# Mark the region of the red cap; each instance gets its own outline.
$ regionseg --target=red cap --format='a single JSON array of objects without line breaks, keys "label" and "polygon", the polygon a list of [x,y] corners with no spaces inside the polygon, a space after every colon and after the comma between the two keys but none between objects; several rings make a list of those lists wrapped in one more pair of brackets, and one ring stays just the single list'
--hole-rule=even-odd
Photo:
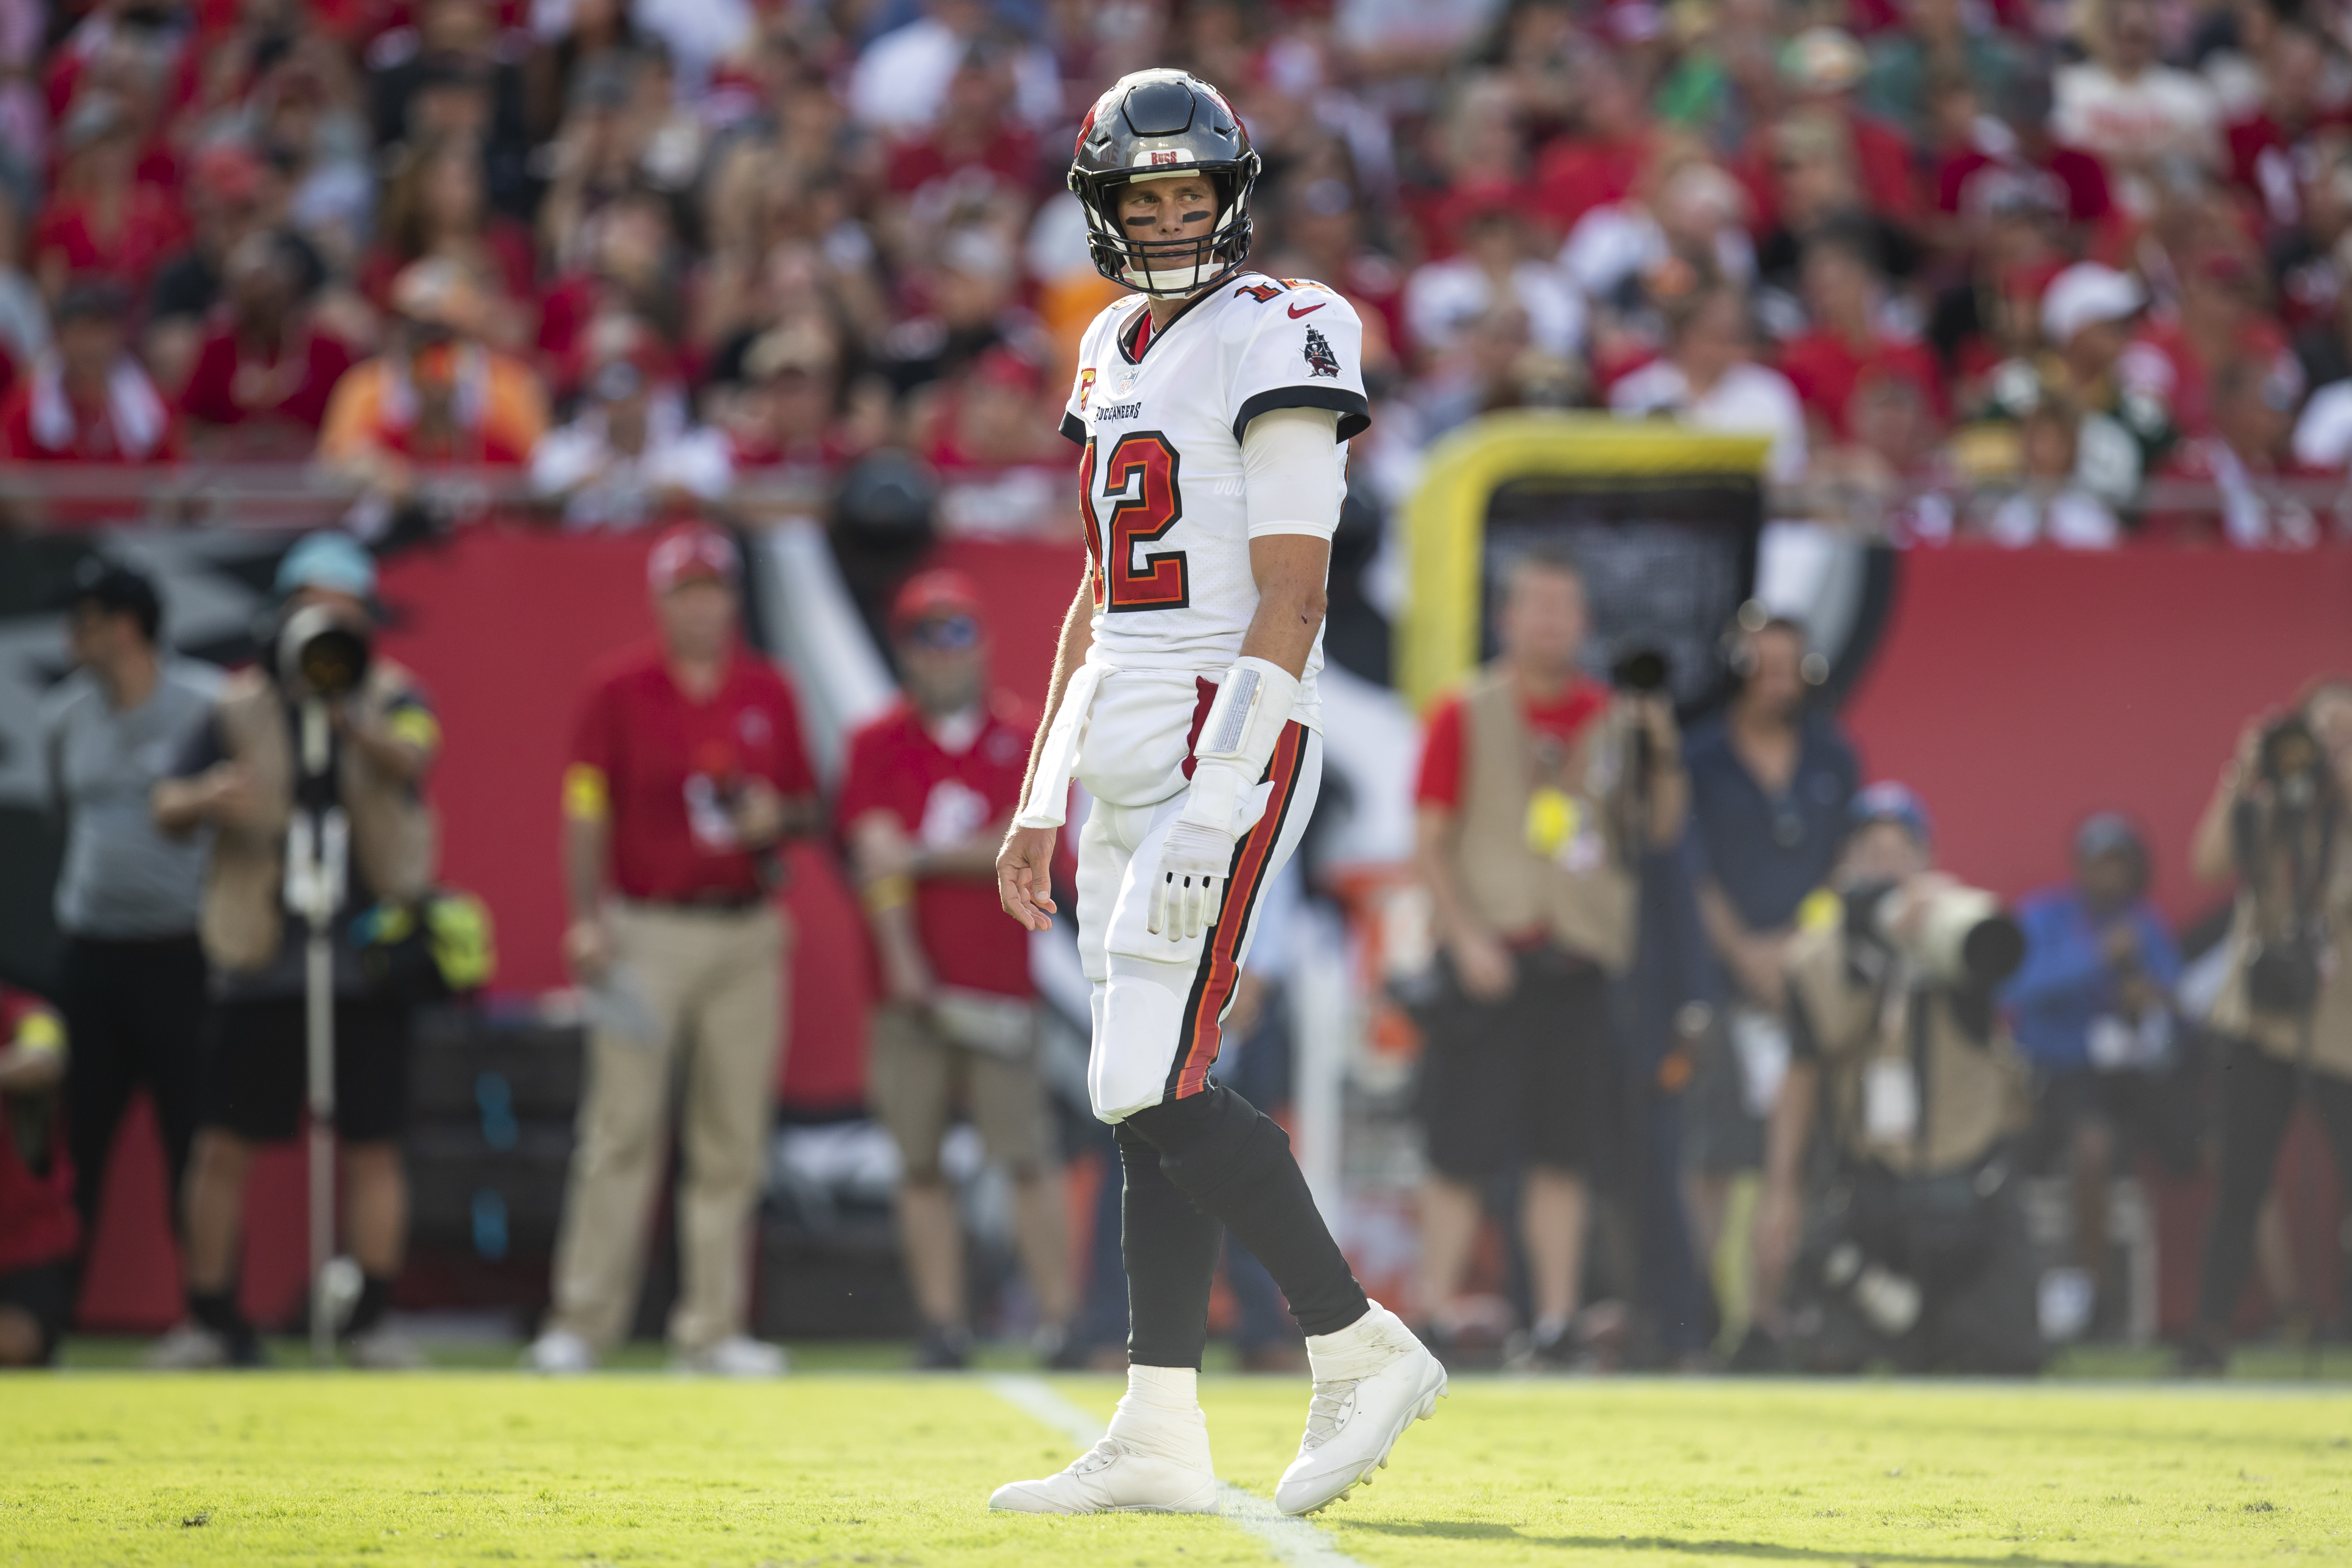
[{"label": "red cap", "polygon": [[653,592],[666,592],[690,580],[705,578],[732,584],[740,571],[740,556],[732,540],[721,530],[706,523],[689,522],[671,526],[658,536],[647,558],[647,582]]},{"label": "red cap", "polygon": [[982,601],[976,585],[964,572],[950,569],[939,569],[917,574],[903,585],[893,602],[890,623],[895,630],[936,618],[963,613],[984,622]]}]

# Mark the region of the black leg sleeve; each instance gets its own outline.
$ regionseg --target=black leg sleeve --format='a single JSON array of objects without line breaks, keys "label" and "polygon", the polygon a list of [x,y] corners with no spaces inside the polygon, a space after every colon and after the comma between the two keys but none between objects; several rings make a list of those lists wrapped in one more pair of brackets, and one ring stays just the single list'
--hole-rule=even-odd
[{"label": "black leg sleeve", "polygon": [[2239,1041],[2231,1044],[2222,1072],[2222,1142],[2217,1194],[2200,1272],[2197,1324],[2201,1331],[2226,1333],[2253,1260],[2257,1216],[2271,1184],[2281,1140],[2294,1101],[2294,1069],[2270,1059],[2250,1042]]},{"label": "black leg sleeve", "polygon": [[130,1044],[118,1026],[122,993],[109,991],[129,978],[102,969],[100,957],[83,944],[69,944],[59,990],[59,1009],[68,1040],[64,1092],[70,1151],[74,1166],[75,1200],[82,1222],[85,1257],[93,1242],[114,1139],[136,1085],[136,1064]]},{"label": "black leg sleeve", "polygon": [[1123,1173],[1122,1254],[1127,1277],[1129,1322],[1129,1356],[1133,1364],[1200,1368],[1206,1334],[1206,1318],[1214,1270],[1223,1241],[1223,1228],[1215,1218],[1202,1212],[1164,1174],[1160,1154],[1129,1122],[1118,1125],[1116,1133]]},{"label": "black leg sleeve", "polygon": [[1335,1333],[1363,1316],[1370,1304],[1318,1210],[1280,1126],[1220,1083],[1199,1094],[1164,1103],[1130,1116],[1120,1130],[1123,1139],[1131,1128],[1157,1147],[1166,1177],[1200,1209],[1215,1217],[1267,1270],[1282,1291],[1303,1333],[1311,1335]]}]

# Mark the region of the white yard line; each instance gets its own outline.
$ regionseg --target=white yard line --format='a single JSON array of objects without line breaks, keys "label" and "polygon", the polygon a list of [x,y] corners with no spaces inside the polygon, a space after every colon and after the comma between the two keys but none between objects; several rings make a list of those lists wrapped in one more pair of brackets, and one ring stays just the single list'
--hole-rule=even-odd
[{"label": "white yard line", "polygon": [[[1365,1568],[1307,1520],[1281,1514],[1270,1501],[1222,1479],[1218,1483],[1218,1514],[1255,1536],[1277,1560],[1295,1568]],[[988,1385],[998,1396],[1034,1418],[1065,1435],[1081,1449],[1090,1447],[1105,1434],[1104,1425],[1057,1393],[1040,1377],[1006,1375],[988,1377]]]}]

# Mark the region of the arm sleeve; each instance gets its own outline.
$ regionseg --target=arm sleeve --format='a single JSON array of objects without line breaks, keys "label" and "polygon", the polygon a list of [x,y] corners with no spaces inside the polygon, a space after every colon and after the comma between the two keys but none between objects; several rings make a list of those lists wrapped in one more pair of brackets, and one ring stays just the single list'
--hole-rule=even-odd
[{"label": "arm sleeve", "polygon": [[1345,299],[1317,284],[1281,288],[1231,317],[1237,340],[1232,340],[1231,426],[1238,442],[1258,416],[1279,408],[1330,409],[1337,416],[1337,440],[1345,442],[1370,426],[1369,408],[1362,380],[1362,330],[1360,319]]},{"label": "arm sleeve", "polygon": [[1242,436],[1244,497],[1249,538],[1276,534],[1306,534],[1329,540],[1335,533],[1345,486],[1336,434],[1337,412],[1316,407],[1287,407],[1255,418]]}]

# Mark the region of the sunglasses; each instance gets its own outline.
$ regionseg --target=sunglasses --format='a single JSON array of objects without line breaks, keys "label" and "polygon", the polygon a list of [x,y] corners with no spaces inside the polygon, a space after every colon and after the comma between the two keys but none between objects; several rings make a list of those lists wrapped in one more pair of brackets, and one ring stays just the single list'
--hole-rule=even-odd
[{"label": "sunglasses", "polygon": [[965,651],[976,647],[981,640],[981,627],[976,618],[967,613],[927,618],[908,625],[901,632],[902,641],[911,646],[929,651]]}]

